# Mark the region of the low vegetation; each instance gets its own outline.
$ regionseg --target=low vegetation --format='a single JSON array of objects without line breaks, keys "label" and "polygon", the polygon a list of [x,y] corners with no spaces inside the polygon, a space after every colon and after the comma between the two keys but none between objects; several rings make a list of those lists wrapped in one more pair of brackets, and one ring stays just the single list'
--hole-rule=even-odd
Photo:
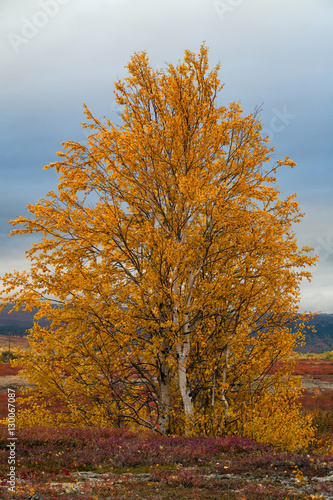
[{"label": "low vegetation", "polygon": [[[134,431],[127,428],[116,429],[35,427],[17,430],[17,462],[18,478],[15,495],[8,491],[6,474],[8,467],[7,429],[4,424],[0,431],[0,441],[1,499],[29,499],[37,492],[43,500],[63,500],[130,499],[218,499],[239,500],[332,499],[333,492],[333,390],[305,391],[300,399],[304,414],[312,415],[315,436],[308,446],[292,453],[242,437],[161,437],[147,431]],[[308,367],[310,376],[316,377],[316,370],[321,376],[330,375],[333,365],[325,352],[319,356],[297,356],[294,372],[304,374],[304,367]],[[0,376],[14,376],[19,372],[19,368],[1,363]],[[5,419],[7,408],[7,394],[3,390],[0,394],[0,419]]]},{"label": "low vegetation", "polygon": [[[315,452],[308,454],[298,454],[278,453],[265,445],[243,438],[236,437],[218,438],[202,438],[158,437],[148,432],[135,433],[125,429],[118,430],[102,429],[49,429],[35,427],[34,431],[21,429],[17,434],[17,453],[19,457],[20,479],[15,498],[27,499],[36,491],[45,499],[83,499],[88,500],[117,498],[196,499],[202,498],[217,499],[294,499],[333,498],[333,483],[326,479],[333,474],[333,457],[318,456]],[[6,464],[7,460],[6,433],[2,431],[0,456],[2,464],[2,486],[6,484]],[[12,498],[4,487],[1,498]]]}]

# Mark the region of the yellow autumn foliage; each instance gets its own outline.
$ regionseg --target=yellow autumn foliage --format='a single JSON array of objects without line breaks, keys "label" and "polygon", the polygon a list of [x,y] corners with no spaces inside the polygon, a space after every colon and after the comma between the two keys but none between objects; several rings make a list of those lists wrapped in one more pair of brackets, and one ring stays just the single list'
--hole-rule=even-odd
[{"label": "yellow autumn foliage", "polygon": [[[126,424],[147,427],[161,433],[221,435],[235,431],[286,447],[307,441],[301,429],[305,424],[296,404],[287,404],[283,386],[292,369],[286,361],[301,338],[304,315],[297,315],[301,280],[312,278],[308,268],[316,263],[309,247],[298,248],[293,227],[302,217],[294,195],[281,198],[276,178],[277,170],[296,165],[289,157],[270,165],[273,148],[268,147],[268,139],[261,136],[261,124],[257,113],[244,116],[238,102],[225,106],[219,95],[223,87],[218,77],[219,66],[209,70],[208,49],[203,45],[198,55],[185,50],[184,60],[176,66],[168,64],[165,70],[152,70],[146,53],[135,53],[128,65],[129,76],[115,84],[116,99],[123,109],[121,126],[100,121],[85,107],[87,123],[83,125],[91,131],[87,145],[70,141],[64,144],[58,160],[45,168],[56,168],[59,178],[57,189],[28,208],[31,216],[15,219],[13,234],[37,233],[39,239],[26,254],[31,267],[25,272],[8,273],[2,277],[2,303],[38,311],[29,339],[31,348],[17,361],[25,367],[24,375],[38,387],[39,401],[52,400],[65,408],[61,414],[51,414],[47,405],[36,407],[37,401],[32,395],[30,410],[21,412],[21,425],[34,425],[39,411],[41,424],[114,426]],[[291,424],[282,435],[277,424],[279,419]],[[282,363],[277,374],[270,378],[270,371],[278,362]],[[300,328],[292,328],[296,317]]]}]

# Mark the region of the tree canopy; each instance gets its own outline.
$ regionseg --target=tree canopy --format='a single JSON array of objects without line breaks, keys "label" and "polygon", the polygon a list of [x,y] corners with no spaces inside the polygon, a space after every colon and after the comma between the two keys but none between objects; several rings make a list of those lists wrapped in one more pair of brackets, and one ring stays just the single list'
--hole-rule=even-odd
[{"label": "tree canopy", "polygon": [[[301,338],[302,315],[298,315],[300,329],[296,332],[290,327],[298,311],[301,279],[311,277],[308,267],[316,263],[306,247],[299,249],[292,226],[302,218],[295,195],[281,198],[276,177],[277,169],[296,165],[289,157],[270,166],[273,149],[262,135],[258,112],[245,116],[238,103],[219,104],[222,85],[218,77],[219,66],[209,70],[207,48],[202,46],[198,55],[185,50],[184,60],[163,70],[152,70],[146,53],[135,53],[127,67],[129,76],[115,84],[116,101],[123,109],[121,126],[99,120],[84,106],[90,136],[86,145],[70,141],[63,144],[60,160],[45,167],[55,168],[59,176],[57,191],[28,206],[31,217],[19,217],[11,224],[20,226],[12,234],[35,233],[44,237],[26,253],[31,267],[25,272],[8,273],[3,278],[3,302],[28,309],[39,308],[30,337],[31,350],[22,354],[27,377],[38,386],[31,397],[48,397],[44,410],[39,407],[39,419],[61,425],[141,425],[162,433],[215,434],[238,433],[275,443],[305,441],[311,437],[310,424],[302,418],[296,400],[301,386],[291,375],[290,355]],[[47,406],[51,401],[63,403],[62,413],[52,414]],[[22,413],[23,425],[33,421],[33,409]],[[40,318],[49,320],[49,327],[39,325]]]}]

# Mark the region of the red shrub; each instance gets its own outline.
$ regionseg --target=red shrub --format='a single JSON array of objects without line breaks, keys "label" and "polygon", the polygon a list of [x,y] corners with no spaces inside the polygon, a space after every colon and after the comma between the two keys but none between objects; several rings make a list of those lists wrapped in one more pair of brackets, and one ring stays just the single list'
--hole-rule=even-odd
[{"label": "red shrub", "polygon": [[308,359],[310,360],[298,360],[295,367],[294,372],[295,375],[333,375],[333,360],[314,360]]},{"label": "red shrub", "polygon": [[316,410],[329,410],[333,408],[333,390],[317,390],[313,391],[305,390],[302,396],[299,400],[302,405],[305,409],[313,411]]},{"label": "red shrub", "polygon": [[0,363],[0,376],[13,376],[18,374],[19,370],[23,369],[21,368],[23,367],[16,367],[12,366],[8,363]]},{"label": "red shrub", "polygon": [[[305,359],[301,359],[295,361],[295,367],[293,373],[295,375],[333,375],[333,360],[327,360]],[[270,373],[277,373],[275,372],[282,367],[282,363],[277,363],[270,371]]]}]

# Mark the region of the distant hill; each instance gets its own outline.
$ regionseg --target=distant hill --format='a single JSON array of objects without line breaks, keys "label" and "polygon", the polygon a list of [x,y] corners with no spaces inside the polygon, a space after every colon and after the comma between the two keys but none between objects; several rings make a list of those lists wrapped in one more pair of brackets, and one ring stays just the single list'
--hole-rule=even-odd
[{"label": "distant hill", "polygon": [[[30,312],[21,310],[15,311],[10,314],[8,312],[11,308],[11,306],[6,306],[0,314],[0,335],[7,335],[10,333],[17,336],[25,336],[28,334],[27,330],[33,327],[33,320],[36,313],[37,309]],[[47,321],[40,323],[46,325]]]},{"label": "distant hill", "polygon": [[[306,331],[306,344],[297,349],[298,352],[309,352],[318,353],[333,350],[333,314],[322,314],[322,313],[315,316],[308,324],[315,327],[316,332]],[[27,330],[33,327],[33,319],[37,309],[33,312],[21,311],[15,311],[8,315],[9,305],[0,314],[0,334],[7,335],[10,333],[13,335],[24,336],[28,334]],[[41,323],[46,325],[47,321]]]},{"label": "distant hill", "polygon": [[315,332],[308,331],[305,336],[306,340],[306,344],[298,348],[297,351],[304,353],[306,352],[319,353],[333,350],[333,314],[328,314],[320,313],[315,316],[308,322],[308,326],[314,326]]}]

